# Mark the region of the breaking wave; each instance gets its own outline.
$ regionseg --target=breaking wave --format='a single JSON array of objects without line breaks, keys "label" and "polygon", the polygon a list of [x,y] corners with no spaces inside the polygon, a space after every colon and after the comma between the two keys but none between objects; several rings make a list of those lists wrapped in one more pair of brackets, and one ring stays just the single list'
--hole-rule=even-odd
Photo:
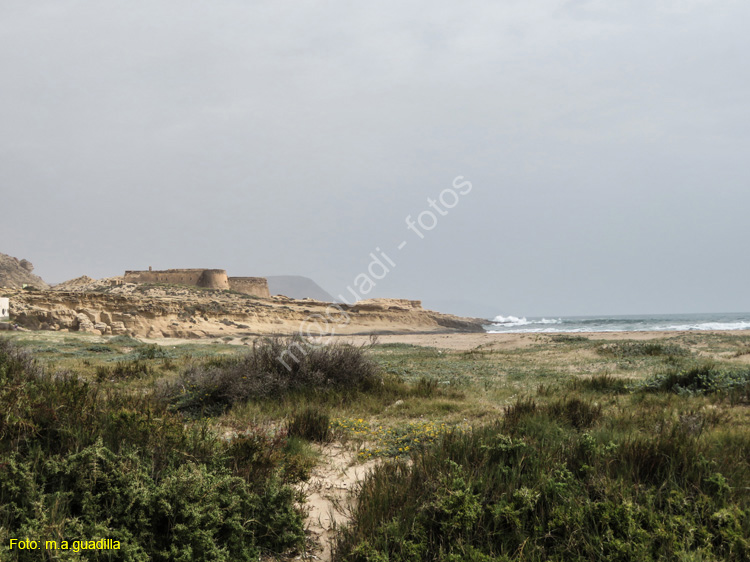
[{"label": "breaking wave", "polygon": [[533,318],[497,315],[484,329],[489,333],[559,333],[582,332],[618,332],[641,331],[719,331],[750,330],[750,313],[733,313],[727,314],[664,315],[644,316],[581,317],[543,318]]},{"label": "breaking wave", "polygon": [[527,320],[526,316],[521,318],[513,316],[496,316],[493,320],[493,324],[496,324],[510,327],[513,326],[522,326],[536,324],[558,324],[562,323],[562,319],[548,319],[544,318],[532,320]]}]

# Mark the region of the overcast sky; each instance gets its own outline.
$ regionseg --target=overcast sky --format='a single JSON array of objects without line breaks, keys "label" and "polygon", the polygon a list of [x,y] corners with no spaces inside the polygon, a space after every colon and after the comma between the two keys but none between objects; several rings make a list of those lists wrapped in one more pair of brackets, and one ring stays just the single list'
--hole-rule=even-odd
[{"label": "overcast sky", "polygon": [[[54,0],[0,0],[0,252],[31,260],[40,276],[54,283],[84,274],[94,277],[120,275],[126,268],[223,267],[232,275],[306,274],[335,296],[361,285],[376,246],[396,264],[367,295],[421,299],[437,309],[477,315],[562,315],[749,311],[750,171],[750,2],[715,0],[649,0],[289,2],[213,0],[209,2]],[[405,222],[424,213],[422,222],[433,230],[409,230]],[[427,204],[441,194],[453,208],[439,212]],[[451,186],[471,181],[467,194]]]}]

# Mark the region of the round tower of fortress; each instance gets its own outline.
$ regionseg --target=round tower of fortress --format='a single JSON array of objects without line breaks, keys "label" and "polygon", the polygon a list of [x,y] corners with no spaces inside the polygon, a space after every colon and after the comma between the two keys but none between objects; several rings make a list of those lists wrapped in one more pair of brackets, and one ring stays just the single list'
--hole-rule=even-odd
[{"label": "round tower of fortress", "polygon": [[204,270],[197,283],[197,286],[206,288],[227,290],[230,288],[226,270],[218,269],[212,269],[210,270]]}]

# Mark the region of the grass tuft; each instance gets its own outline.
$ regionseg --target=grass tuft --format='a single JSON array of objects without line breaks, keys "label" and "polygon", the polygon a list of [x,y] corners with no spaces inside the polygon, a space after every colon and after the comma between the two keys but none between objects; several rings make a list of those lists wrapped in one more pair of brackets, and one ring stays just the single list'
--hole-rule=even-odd
[{"label": "grass tuft", "polygon": [[331,427],[331,419],[329,414],[317,407],[311,406],[293,414],[291,419],[287,422],[287,431],[290,436],[300,437],[309,441],[313,441],[323,443],[330,441],[332,436]]}]

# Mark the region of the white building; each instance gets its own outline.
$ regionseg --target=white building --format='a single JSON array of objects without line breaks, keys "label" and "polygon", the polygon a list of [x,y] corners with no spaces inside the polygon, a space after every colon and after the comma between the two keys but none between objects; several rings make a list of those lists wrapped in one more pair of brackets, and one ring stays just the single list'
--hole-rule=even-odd
[{"label": "white building", "polygon": [[0,320],[9,319],[9,298],[0,298]]}]

